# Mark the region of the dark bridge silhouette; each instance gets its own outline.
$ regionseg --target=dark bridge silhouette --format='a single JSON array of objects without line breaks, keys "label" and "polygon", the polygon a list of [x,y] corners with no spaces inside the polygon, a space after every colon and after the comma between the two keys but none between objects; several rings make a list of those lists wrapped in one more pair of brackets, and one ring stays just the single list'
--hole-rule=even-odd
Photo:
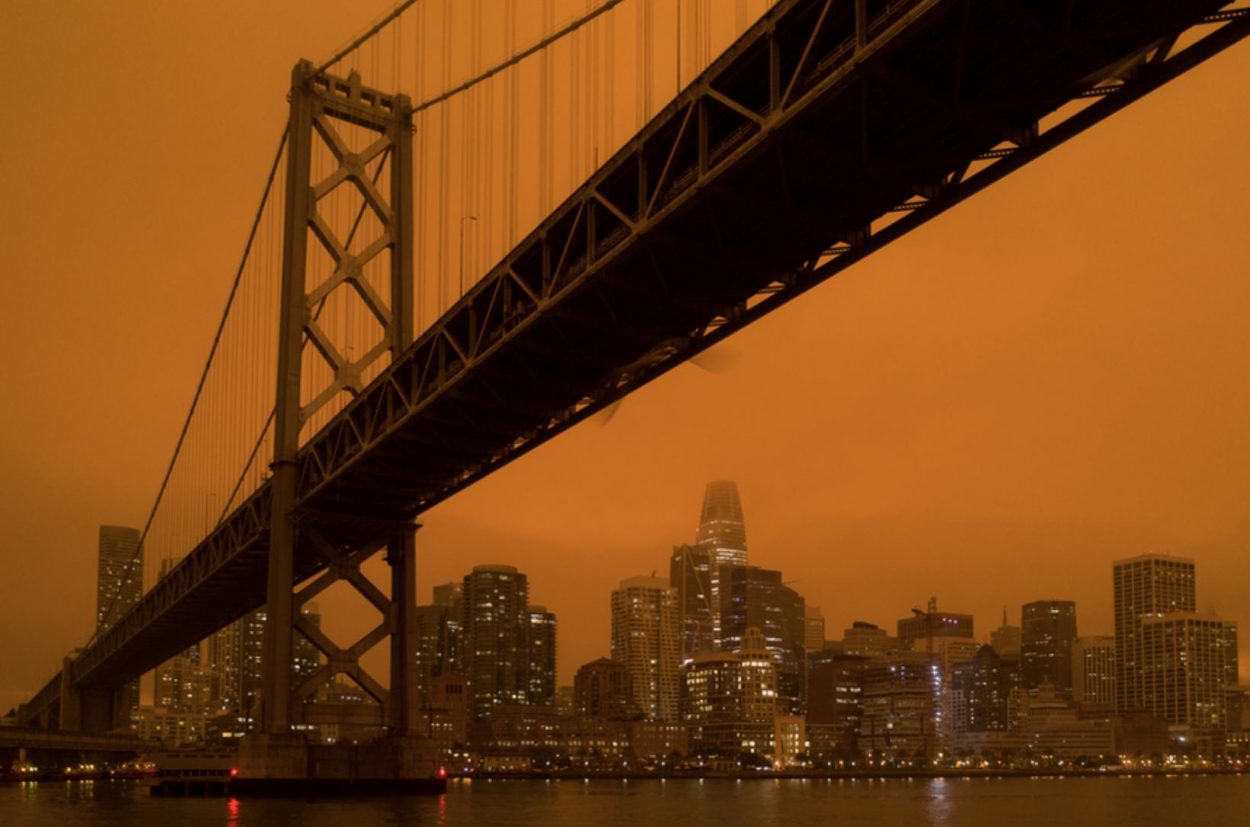
[{"label": "dark bridge silhouette", "polygon": [[[353,561],[387,543],[391,528],[415,516],[1246,36],[1250,17],[1220,0],[785,0],[768,13],[576,191],[297,453],[294,490],[294,583],[334,566],[350,574]],[[115,689],[265,602],[273,502],[272,481],[261,486],[134,608],[21,709],[23,722],[57,726],[62,693]]]}]

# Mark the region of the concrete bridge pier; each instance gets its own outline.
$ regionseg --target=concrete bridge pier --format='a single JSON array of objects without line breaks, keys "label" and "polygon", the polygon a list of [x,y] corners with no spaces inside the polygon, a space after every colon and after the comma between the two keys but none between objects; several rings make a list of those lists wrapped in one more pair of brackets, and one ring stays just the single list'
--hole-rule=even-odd
[{"label": "concrete bridge pier", "polygon": [[63,660],[60,697],[59,728],[64,731],[98,734],[129,725],[129,721],[118,721],[123,712],[118,706],[119,699],[123,694],[119,688],[98,688],[80,689],[73,686],[72,679],[73,658],[67,657]]}]

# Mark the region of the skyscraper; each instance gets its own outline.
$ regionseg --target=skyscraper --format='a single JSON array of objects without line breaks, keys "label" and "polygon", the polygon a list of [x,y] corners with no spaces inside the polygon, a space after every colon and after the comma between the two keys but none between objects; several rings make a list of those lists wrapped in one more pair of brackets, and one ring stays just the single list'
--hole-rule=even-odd
[{"label": "skyscraper", "polygon": [[463,607],[459,605],[442,605],[436,604],[417,606],[415,612],[417,631],[417,664],[416,673],[419,707],[424,708],[429,705],[435,678],[445,675],[461,674],[463,670],[462,659],[462,619]]},{"label": "skyscraper", "polygon": [[747,545],[743,511],[736,483],[728,480],[719,480],[707,483],[700,515],[700,522],[696,541],[699,546],[712,549],[716,554],[718,564],[747,565]]},{"label": "skyscraper", "polygon": [[1222,635],[1224,667],[1224,679],[1226,687],[1235,687],[1239,685],[1238,627],[1236,622],[1225,620],[1223,624]]},{"label": "skyscraper", "polygon": [[1022,608],[1021,667],[1022,686],[1029,691],[1045,685],[1052,685],[1060,696],[1069,696],[1072,690],[1072,663],[1071,646],[1077,635],[1076,607],[1074,601],[1044,600],[1025,604]]},{"label": "skyscraper", "polygon": [[677,720],[679,715],[681,659],[677,591],[661,578],[636,577],[624,580],[611,596],[611,649],[613,659],[625,664],[629,670],[635,702],[649,720]]},{"label": "skyscraper", "polygon": [[971,684],[968,699],[968,730],[972,732],[1005,731],[1011,727],[1011,693],[1019,684],[1019,671],[1016,657],[1002,657],[990,646],[981,646],[971,662]]},{"label": "skyscraper", "polygon": [[229,624],[211,635],[206,641],[206,658],[208,668],[212,674],[213,686],[212,696],[214,709],[238,713],[240,709],[241,652],[240,639],[243,620],[238,620]]},{"label": "skyscraper", "polygon": [[932,758],[939,749],[939,729],[942,725],[940,700],[943,693],[942,669],[934,656],[919,652],[896,651],[884,657],[875,659],[865,668],[861,695],[863,712],[860,724],[859,745],[863,751],[888,759]]},{"label": "skyscraper", "polygon": [[683,663],[689,662],[696,653],[715,650],[716,646],[716,633],[719,623],[719,606],[712,591],[712,584],[715,553],[710,549],[698,546],[679,545],[674,547],[670,563],[670,586],[676,590],[681,639],[681,654]]},{"label": "skyscraper", "polygon": [[238,711],[243,728],[250,731],[254,728],[259,720],[263,672],[263,647],[267,615],[264,610],[256,610],[236,621],[239,627],[237,636],[239,672],[239,681],[237,694],[239,706]]},{"label": "skyscraper", "polygon": [[807,655],[820,651],[824,648],[825,632],[825,620],[819,607],[806,605],[804,617],[804,648]]},{"label": "skyscraper", "polygon": [[469,708],[473,719],[484,718],[500,705],[527,704],[555,705],[555,616],[539,606],[528,607],[528,579],[514,567],[505,565],[478,565],[463,580],[463,615],[461,660],[470,691]]},{"label": "skyscraper", "polygon": [[747,545],[743,512],[736,482],[718,479],[707,484],[700,514],[700,521],[695,545],[710,552],[708,586],[710,603],[713,608],[712,620],[714,645],[718,648],[726,648],[723,641],[720,626],[724,603],[720,581],[724,567],[747,565]]},{"label": "skyscraper", "polygon": [[107,631],[131,608],[139,602],[142,593],[143,573],[143,558],[140,546],[141,535],[137,529],[117,526],[99,526],[96,629],[99,634]]},{"label": "skyscraper", "polygon": [[528,624],[526,638],[526,646],[528,655],[527,676],[527,704],[537,706],[556,706],[556,669],[557,659],[556,636],[556,617],[543,606],[533,605],[527,608]]},{"label": "skyscraper", "polygon": [[702,750],[719,750],[724,754],[733,756],[743,752],[771,753],[777,714],[777,688],[774,662],[758,629],[752,628],[743,633],[740,650],[735,653],[700,652],[685,668],[685,718],[691,729],[691,740]]},{"label": "skyscraper", "polygon": [[722,568],[723,609],[722,618],[722,647],[729,651],[740,651],[744,635],[748,629],[756,628],[762,636],[764,644],[775,660],[779,714],[802,714],[805,677],[805,602],[801,596],[783,583],[781,572],[752,566],[727,566]]},{"label": "skyscraper", "polygon": [[1210,736],[1224,731],[1225,719],[1224,622],[1216,617],[1188,612],[1172,612],[1166,614],[1142,618],[1139,630],[1141,661],[1139,684],[1145,708],[1171,726],[1188,728],[1196,734]]},{"label": "skyscraper", "polygon": [[1072,644],[1071,654],[1073,681],[1073,699],[1083,712],[1112,712],[1115,707],[1115,677],[1116,673],[1115,658],[1115,638],[1110,636],[1078,637]]},{"label": "skyscraper", "polygon": [[1140,632],[1143,619],[1148,616],[1174,612],[1194,612],[1196,607],[1195,564],[1191,559],[1153,554],[1149,554],[1113,562],[1115,640],[1116,650],[1116,712],[1147,709],[1141,678],[1143,666],[1143,650]]},{"label": "skyscraper", "polygon": [[[114,526],[100,526],[98,550],[96,632],[101,635],[110,628],[128,611],[139,602],[142,594],[143,576],[143,557],[140,545],[141,536],[139,531],[133,528]],[[122,726],[128,725],[130,716],[139,707],[139,681],[137,679],[121,688],[114,712],[116,723]]]}]

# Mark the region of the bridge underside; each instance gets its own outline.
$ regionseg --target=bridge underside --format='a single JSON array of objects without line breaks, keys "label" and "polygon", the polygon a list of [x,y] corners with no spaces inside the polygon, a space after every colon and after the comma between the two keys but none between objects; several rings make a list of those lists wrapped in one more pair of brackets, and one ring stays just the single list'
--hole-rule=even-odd
[{"label": "bridge underside", "polygon": [[[1250,19],[1238,14],[1209,18],[1227,4],[1218,0],[913,0],[864,3],[866,17],[856,18],[854,3],[792,0],[778,5],[561,206],[302,450],[299,463],[297,581],[327,565],[313,537],[335,548],[363,548],[442,500],[1248,34]],[[264,602],[269,490],[266,485],[151,592],[133,612],[75,662],[73,681],[82,686],[117,686]],[[1204,38],[1182,52],[1174,49],[1182,35]]]}]

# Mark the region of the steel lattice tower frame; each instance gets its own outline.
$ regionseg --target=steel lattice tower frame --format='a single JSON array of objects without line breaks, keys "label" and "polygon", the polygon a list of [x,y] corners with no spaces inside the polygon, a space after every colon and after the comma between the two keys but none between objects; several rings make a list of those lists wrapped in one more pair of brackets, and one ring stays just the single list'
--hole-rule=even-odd
[{"label": "steel lattice tower frame", "polygon": [[[415,522],[402,514],[379,522],[376,539],[360,548],[336,548],[302,520],[296,506],[297,467],[302,423],[340,392],[359,393],[362,373],[388,353],[393,362],[412,341],[413,261],[412,236],[412,107],[407,95],[383,93],[363,86],[356,72],[344,79],[317,72],[309,61],[300,61],[292,71],[288,149],[267,591],[268,622],[264,648],[261,731],[268,734],[286,733],[293,724],[326,722],[345,712],[307,703],[320,685],[340,674],[348,674],[385,710],[383,722],[393,734],[413,734],[417,716],[415,662]],[[343,650],[301,615],[300,606],[340,579],[348,582],[382,614],[382,622],[352,646]],[[313,308],[336,290],[354,290],[384,330],[379,343],[355,360],[345,355],[318,322]],[[354,186],[383,227],[380,235],[354,254],[317,205],[339,186]],[[295,631],[303,635],[327,657],[327,664],[298,686],[292,686],[292,642]],[[310,343],[334,372],[328,385],[312,389],[309,402],[301,407],[304,347]],[[326,570],[309,585],[295,592],[295,543],[309,542],[325,560]],[[359,665],[360,656],[389,635],[391,642],[390,688],[385,689]],[[335,263],[332,275],[310,290],[307,269],[309,235],[314,236]],[[360,572],[360,565],[385,546],[391,570],[390,599]],[[390,295],[385,302],[364,276],[363,267],[388,248],[390,252]],[[314,136],[319,137],[338,163],[321,181],[311,181]],[[338,131],[343,123],[361,127],[378,136],[366,148],[354,152]],[[375,185],[365,171],[374,160],[390,164],[389,199]]]}]

